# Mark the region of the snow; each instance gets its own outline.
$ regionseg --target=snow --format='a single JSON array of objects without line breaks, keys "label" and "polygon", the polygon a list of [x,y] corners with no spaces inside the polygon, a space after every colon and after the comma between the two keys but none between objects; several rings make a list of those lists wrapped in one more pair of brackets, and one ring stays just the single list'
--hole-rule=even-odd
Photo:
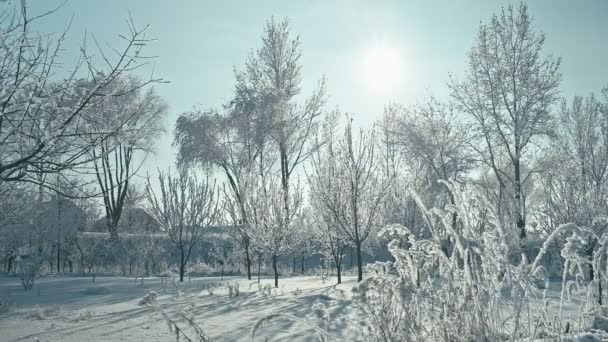
[{"label": "snow", "polygon": [[[138,305],[142,298],[151,291],[157,292],[159,306],[174,319],[178,319],[177,311],[194,314],[196,323],[200,325],[212,341],[251,341],[251,329],[259,319],[271,313],[279,313],[293,316],[317,326],[323,326],[313,305],[323,304],[330,316],[329,333],[344,340],[354,340],[358,334],[355,323],[360,317],[360,311],[351,303],[350,290],[355,282],[355,277],[346,277],[343,284],[336,286],[329,279],[323,282],[320,277],[304,277],[282,278],[278,289],[271,291],[271,295],[264,295],[259,291],[257,282],[241,277],[225,277],[222,282],[219,277],[193,278],[176,287],[171,283],[156,277],[146,278],[142,287],[141,281],[126,277],[98,277],[93,284],[90,277],[47,277],[39,280],[32,291],[24,291],[16,278],[0,278],[0,297],[9,297],[14,306],[7,312],[0,314],[1,341],[32,341],[36,338],[40,341],[175,341],[175,334],[170,331],[158,312],[152,307]],[[256,340],[264,341],[266,335],[273,341],[312,341],[316,339],[309,325],[281,320],[274,320],[256,333]],[[227,284],[239,283],[239,297],[229,297]],[[180,327],[188,334],[190,330],[185,321]],[[216,287],[211,296],[207,290],[208,285]],[[264,278],[261,284],[272,284],[272,279]]]}]

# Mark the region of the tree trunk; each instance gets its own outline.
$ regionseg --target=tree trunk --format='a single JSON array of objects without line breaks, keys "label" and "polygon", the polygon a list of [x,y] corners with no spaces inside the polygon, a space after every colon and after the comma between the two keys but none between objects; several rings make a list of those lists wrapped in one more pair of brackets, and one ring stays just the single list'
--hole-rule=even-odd
[{"label": "tree trunk", "polygon": [[277,260],[277,256],[275,255],[273,255],[273,266],[274,276],[275,284],[275,288],[278,288],[278,275]]},{"label": "tree trunk", "polygon": [[336,265],[337,279],[337,284],[341,284],[341,262],[336,261]]},{"label": "tree trunk", "polygon": [[515,193],[515,198],[517,210],[516,224],[520,231],[520,236],[522,247],[525,243],[526,234],[525,227],[525,218],[523,213],[522,196],[521,176],[519,160],[516,160],[514,165],[516,194]]},{"label": "tree trunk", "polygon": [[180,282],[183,282],[184,278],[185,268],[185,257],[183,248],[182,247],[180,251],[181,256],[180,261],[180,268],[179,272],[180,278]]},{"label": "tree trunk", "polygon": [[247,274],[248,280],[251,280],[251,261],[249,249],[249,248],[248,244],[245,249],[246,255],[246,264]]},{"label": "tree trunk", "polygon": [[358,281],[362,281],[363,277],[362,265],[361,248],[361,243],[360,241],[356,243],[357,262],[358,280]]},{"label": "tree trunk", "polygon": [[56,264],[57,273],[60,273],[60,240],[58,237],[57,244],[57,266]]},{"label": "tree trunk", "polygon": [[7,273],[9,273],[10,274],[12,270],[13,262],[15,258],[14,256],[10,256],[8,259],[7,269]]},{"label": "tree trunk", "polygon": [[114,225],[109,225],[108,227],[110,236],[110,240],[115,242],[119,240],[118,232],[117,231],[117,227],[113,226]]},{"label": "tree trunk", "polygon": [[295,275],[296,271],[296,257],[295,255],[293,256],[293,260],[292,273],[294,273]]},{"label": "tree trunk", "polygon": [[351,270],[354,266],[354,250],[352,246],[350,246],[350,268]]},{"label": "tree trunk", "polygon": [[258,254],[258,270],[257,272],[258,284],[260,283],[261,271],[261,256],[262,255]]},{"label": "tree trunk", "polygon": [[304,266],[305,260],[304,256],[302,253],[301,260],[301,274],[304,275],[305,271],[305,264]]}]

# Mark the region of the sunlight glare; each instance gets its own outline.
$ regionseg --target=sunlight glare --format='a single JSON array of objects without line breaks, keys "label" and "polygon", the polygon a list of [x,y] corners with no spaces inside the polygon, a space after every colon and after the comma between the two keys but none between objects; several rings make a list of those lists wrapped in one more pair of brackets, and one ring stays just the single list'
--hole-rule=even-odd
[{"label": "sunlight glare", "polygon": [[369,48],[363,57],[361,64],[361,74],[363,77],[363,81],[371,92],[375,95],[389,95],[395,92],[401,84],[401,80],[403,77],[403,69],[402,54],[400,49],[393,45],[385,44],[381,44]]}]

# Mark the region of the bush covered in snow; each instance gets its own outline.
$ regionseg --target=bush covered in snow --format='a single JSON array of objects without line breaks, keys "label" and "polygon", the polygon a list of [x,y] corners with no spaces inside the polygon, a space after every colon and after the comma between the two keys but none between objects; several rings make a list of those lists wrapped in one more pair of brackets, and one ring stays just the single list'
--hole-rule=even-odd
[{"label": "bush covered in snow", "polygon": [[18,264],[18,275],[25,290],[27,291],[32,289],[34,285],[37,278],[39,277],[43,260],[43,256],[39,254],[34,254],[26,258],[21,258],[20,256],[17,260]]},{"label": "bush covered in snow", "polygon": [[[392,224],[381,231],[380,235],[390,238],[389,249],[395,261],[368,265],[368,277],[353,287],[354,298],[365,310],[367,319],[363,322],[363,333],[368,341],[419,341],[424,340],[447,341],[490,341],[547,338],[554,340],[573,332],[585,330],[598,313],[596,284],[584,282],[583,265],[591,263],[584,255],[583,241],[589,237],[588,229],[571,224],[561,226],[548,237],[534,259],[529,261],[523,253],[518,263],[512,263],[509,253],[513,248],[496,213],[473,186],[460,186],[445,182],[455,199],[455,204],[444,209],[428,209],[418,200],[430,238],[418,238],[405,227]],[[547,282],[547,271],[540,262],[552,241],[559,236],[566,241],[561,252],[565,262],[562,278],[562,292],[557,313],[548,311],[550,301],[535,283]],[[572,321],[563,315],[561,307],[574,296],[583,304],[579,317]],[[592,258],[598,271],[605,257],[605,252]],[[603,247],[606,239],[598,237]]]}]

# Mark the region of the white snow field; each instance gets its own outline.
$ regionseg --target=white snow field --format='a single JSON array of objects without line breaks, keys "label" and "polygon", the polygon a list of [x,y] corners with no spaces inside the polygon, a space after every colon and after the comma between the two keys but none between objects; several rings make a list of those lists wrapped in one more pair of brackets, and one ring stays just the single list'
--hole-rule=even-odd
[{"label": "white snow field", "polygon": [[[312,304],[321,303],[327,307],[331,320],[329,327],[331,334],[346,341],[355,341],[359,333],[354,329],[361,312],[351,302],[350,291],[355,282],[355,278],[345,277],[343,284],[336,286],[334,279],[328,278],[324,283],[319,276],[284,278],[280,280],[280,288],[271,290],[270,295],[260,292],[256,281],[250,281],[242,277],[225,277],[221,282],[219,277],[193,278],[176,287],[173,282],[156,277],[144,278],[143,287],[139,278],[136,282],[133,277],[100,277],[93,284],[90,277],[47,277],[40,279],[31,291],[24,291],[17,278],[0,277],[0,296],[12,303],[7,311],[0,313],[0,341],[176,341],[175,332],[170,332],[167,323],[162,319],[161,314],[152,307],[139,305],[140,299],[150,291],[158,292],[158,304],[170,317],[175,319],[189,338],[194,335],[188,325],[177,313],[182,312],[194,315],[196,323],[202,328],[212,341],[251,341],[251,331],[258,319],[272,313],[288,314],[318,326],[320,322],[312,310]],[[273,320],[256,333],[256,341],[264,341],[267,335],[271,341],[317,341],[313,329],[305,324],[282,320]],[[239,297],[230,297],[226,283],[239,283]],[[262,279],[261,284],[271,284],[272,279]],[[214,289],[212,296],[208,290],[209,286]]]}]

